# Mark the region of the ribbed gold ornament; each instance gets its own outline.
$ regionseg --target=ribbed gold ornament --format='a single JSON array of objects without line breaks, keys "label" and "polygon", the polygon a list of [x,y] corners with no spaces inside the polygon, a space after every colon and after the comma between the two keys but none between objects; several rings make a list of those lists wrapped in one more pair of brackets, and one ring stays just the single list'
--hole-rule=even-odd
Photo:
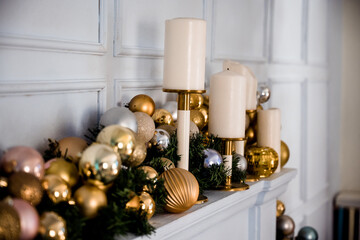
[{"label": "ribbed gold ornament", "polygon": [[183,212],[191,208],[197,201],[199,194],[199,185],[196,179],[193,174],[186,170],[179,168],[173,168],[168,170],[161,174],[160,178],[164,178],[164,185],[166,190],[168,194],[166,199],[165,210],[172,213],[178,213]]},{"label": "ribbed gold ornament", "polygon": [[245,156],[248,162],[248,165],[247,172],[251,175],[261,178],[269,177],[270,175],[274,173],[279,163],[279,158],[277,153],[274,149],[267,147],[249,147],[246,151]]}]

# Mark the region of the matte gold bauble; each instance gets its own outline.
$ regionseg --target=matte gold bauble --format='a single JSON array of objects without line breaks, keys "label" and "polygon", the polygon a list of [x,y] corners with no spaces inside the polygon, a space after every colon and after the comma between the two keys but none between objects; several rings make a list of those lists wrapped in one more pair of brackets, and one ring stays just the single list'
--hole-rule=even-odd
[{"label": "matte gold bauble", "polygon": [[290,155],[289,149],[287,145],[284,141],[281,141],[281,151],[280,155],[281,163],[281,167],[282,167],[288,162]]},{"label": "matte gold bauble", "polygon": [[203,114],[198,110],[190,110],[190,120],[196,124],[200,131],[205,125],[205,118]]},{"label": "matte gold bauble", "polygon": [[110,146],[103,144],[95,144],[90,145],[84,152],[79,162],[79,171],[84,181],[88,183],[96,186],[102,188],[114,181],[118,175],[121,168],[121,162],[118,153],[114,151]]},{"label": "matte gold bauble", "polygon": [[245,134],[245,136],[247,140],[246,144],[249,145],[250,145],[255,142],[256,142],[257,138],[256,140],[256,136],[255,131],[253,126],[249,126],[246,131]]},{"label": "matte gold bauble", "polygon": [[207,106],[203,105],[199,108],[199,111],[203,114],[204,118],[204,125],[206,126],[208,124],[209,118],[209,110]]},{"label": "matte gold bauble", "polygon": [[202,94],[192,93],[190,95],[190,109],[198,109],[202,106],[204,102],[204,98],[203,98]]},{"label": "matte gold bauble", "polygon": [[250,175],[253,175],[259,178],[263,178],[268,177],[275,172],[276,169],[279,163],[279,158],[277,153],[274,149],[267,147],[249,147],[246,151],[245,156],[248,162],[248,166],[247,171]]},{"label": "matte gold bauble", "polygon": [[79,175],[78,170],[74,163],[69,162],[61,158],[57,158],[50,162],[50,167],[45,170],[45,174],[47,175],[52,174],[57,175],[60,177],[71,187],[75,186],[79,178]]},{"label": "matte gold bauble", "polygon": [[51,175],[46,175],[42,180],[42,186],[46,191],[48,196],[54,203],[58,203],[63,201],[67,201],[70,199],[71,195],[71,190],[68,184],[60,177],[58,175],[50,174]]},{"label": "matte gold bauble", "polygon": [[179,168],[172,168],[162,173],[160,177],[164,179],[164,186],[168,194],[166,200],[165,208],[168,212],[177,213],[183,212],[187,210],[193,206],[197,201],[199,193],[199,185],[196,179],[193,174],[186,170]]},{"label": "matte gold bauble", "polygon": [[76,204],[80,209],[82,215],[88,218],[92,218],[96,216],[100,208],[107,206],[107,198],[105,193],[96,187],[89,185],[84,185],[75,191],[74,198]]},{"label": "matte gold bauble", "polygon": [[41,200],[43,195],[43,188],[42,188],[40,180],[35,176],[29,173],[23,172],[16,172],[11,175],[8,180],[8,187],[9,193],[13,196],[17,198],[20,198],[28,202],[32,205],[35,206],[40,203]]},{"label": "matte gold bauble", "polygon": [[126,203],[126,207],[124,207],[128,210],[138,210],[140,207],[140,200],[139,196],[134,193],[135,192],[130,192],[129,196],[128,194],[128,199],[131,199]]},{"label": "matte gold bauble", "polygon": [[175,122],[175,126],[171,125],[161,125],[157,127],[157,129],[161,129],[164,130],[170,134],[168,135],[171,135],[175,133],[176,131],[176,124]]},{"label": "matte gold bauble", "polygon": [[147,154],[147,150],[146,145],[145,143],[141,141],[137,141],[135,148],[133,153],[128,160],[124,161],[123,160],[123,165],[130,167],[135,167],[141,164],[145,159]]},{"label": "matte gold bauble", "polygon": [[152,116],[155,110],[155,103],[153,99],[147,95],[143,94],[139,94],[132,98],[129,104],[129,109],[133,112],[143,112],[149,115],[150,116]]},{"label": "matte gold bauble", "polygon": [[162,157],[160,160],[161,160],[164,170],[166,171],[170,169],[175,168],[175,165],[170,159]]},{"label": "matte gold bauble", "polygon": [[152,114],[152,118],[158,127],[158,125],[174,125],[173,117],[172,117],[171,113],[164,109],[156,109],[153,115]]},{"label": "matte gold bauble", "polygon": [[61,139],[58,143],[58,148],[60,151],[63,158],[66,154],[66,158],[69,158],[73,163],[77,164],[80,158],[82,153],[87,147],[87,143],[84,139],[77,137],[68,137]]},{"label": "matte gold bauble", "polygon": [[139,197],[140,201],[140,209],[144,212],[146,212],[147,219],[150,219],[155,213],[156,208],[155,203],[155,202],[149,193],[143,191]]},{"label": "matte gold bauble", "polygon": [[276,212],[276,216],[278,217],[283,215],[286,209],[284,203],[282,201],[278,200],[277,199]]},{"label": "matte gold bauble", "polygon": [[50,212],[45,212],[41,215],[40,219],[40,223],[39,232],[42,238],[42,239],[51,240],[65,240],[67,237],[66,223],[64,219],[56,213],[52,211]]},{"label": "matte gold bauble", "polygon": [[117,125],[110,125],[101,130],[97,137],[97,141],[98,143],[107,144],[113,147],[113,148],[120,156],[122,161],[125,161],[130,157],[134,150],[136,145],[136,140],[134,132],[128,128]]},{"label": "matte gold bauble", "polygon": [[20,218],[16,210],[11,206],[3,202],[0,202],[0,239],[19,239],[21,230],[20,222]]},{"label": "matte gold bauble", "polygon": [[148,114],[141,112],[135,112],[134,114],[136,118],[138,126],[138,131],[137,129],[136,137],[137,141],[149,142],[152,138],[154,136],[155,128],[155,124],[153,120]]}]

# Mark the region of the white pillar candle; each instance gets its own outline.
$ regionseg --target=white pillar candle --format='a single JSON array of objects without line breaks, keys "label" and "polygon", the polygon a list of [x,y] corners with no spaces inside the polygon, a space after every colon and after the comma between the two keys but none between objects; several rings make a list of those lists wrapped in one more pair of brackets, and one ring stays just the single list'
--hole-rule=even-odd
[{"label": "white pillar candle", "polygon": [[177,19],[166,20],[165,27],[164,67],[164,80],[163,87],[164,89],[185,90],[204,90],[205,68],[206,38],[206,21],[201,19],[187,18],[175,18]]},{"label": "white pillar candle", "polygon": [[178,143],[177,148],[178,146],[177,154],[180,155],[180,159],[177,164],[177,167],[182,169],[189,170],[189,153],[190,133],[189,135],[190,127],[190,111],[178,110],[178,120],[177,135]]},{"label": "white pillar candle", "polygon": [[226,70],[211,76],[210,84],[209,107],[209,133],[210,133],[221,138],[245,138],[245,117],[246,113],[245,106],[245,101],[246,79],[242,76],[234,72]]},{"label": "white pillar candle", "polygon": [[246,89],[246,110],[255,110],[257,107],[257,95],[256,97],[257,89],[257,80],[252,72],[247,66],[243,65],[238,62],[227,60],[226,59],[223,63],[223,70],[228,70],[233,71],[245,77],[246,79],[247,84]]},{"label": "white pillar candle", "polygon": [[235,152],[238,154],[241,154],[239,155],[245,156],[244,152],[245,150],[245,141],[234,141]]},{"label": "white pillar candle", "polygon": [[258,146],[263,147],[270,147],[274,149],[278,153],[279,159],[279,163],[276,172],[280,171],[281,164],[280,160],[281,146],[281,138],[280,134],[281,124],[281,114],[280,109],[276,108],[273,108],[265,110],[258,110],[257,115],[257,119],[258,129],[257,136]]}]

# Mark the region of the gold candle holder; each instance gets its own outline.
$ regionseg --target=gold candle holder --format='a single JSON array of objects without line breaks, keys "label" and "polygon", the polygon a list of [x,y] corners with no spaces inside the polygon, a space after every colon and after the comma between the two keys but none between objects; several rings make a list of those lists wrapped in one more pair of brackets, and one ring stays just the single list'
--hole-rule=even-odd
[{"label": "gold candle holder", "polygon": [[[249,141],[247,142],[245,146],[246,148],[255,143],[256,143],[257,139],[256,140],[257,121],[257,109],[252,109],[254,110],[246,110],[246,113],[249,117],[250,122],[249,125],[248,129],[246,132],[247,137]],[[245,182],[256,182],[260,180],[260,178],[254,175],[247,174]]]}]

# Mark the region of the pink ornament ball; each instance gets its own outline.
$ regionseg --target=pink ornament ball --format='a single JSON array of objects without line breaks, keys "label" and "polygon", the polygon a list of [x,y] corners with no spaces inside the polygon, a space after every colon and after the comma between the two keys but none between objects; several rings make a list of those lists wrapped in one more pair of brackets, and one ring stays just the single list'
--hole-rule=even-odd
[{"label": "pink ornament ball", "polygon": [[20,235],[20,239],[23,240],[32,239],[37,235],[39,227],[40,222],[38,213],[34,207],[24,200],[20,199],[13,199],[13,206],[17,212],[19,216],[20,220],[20,228],[21,230]]}]

